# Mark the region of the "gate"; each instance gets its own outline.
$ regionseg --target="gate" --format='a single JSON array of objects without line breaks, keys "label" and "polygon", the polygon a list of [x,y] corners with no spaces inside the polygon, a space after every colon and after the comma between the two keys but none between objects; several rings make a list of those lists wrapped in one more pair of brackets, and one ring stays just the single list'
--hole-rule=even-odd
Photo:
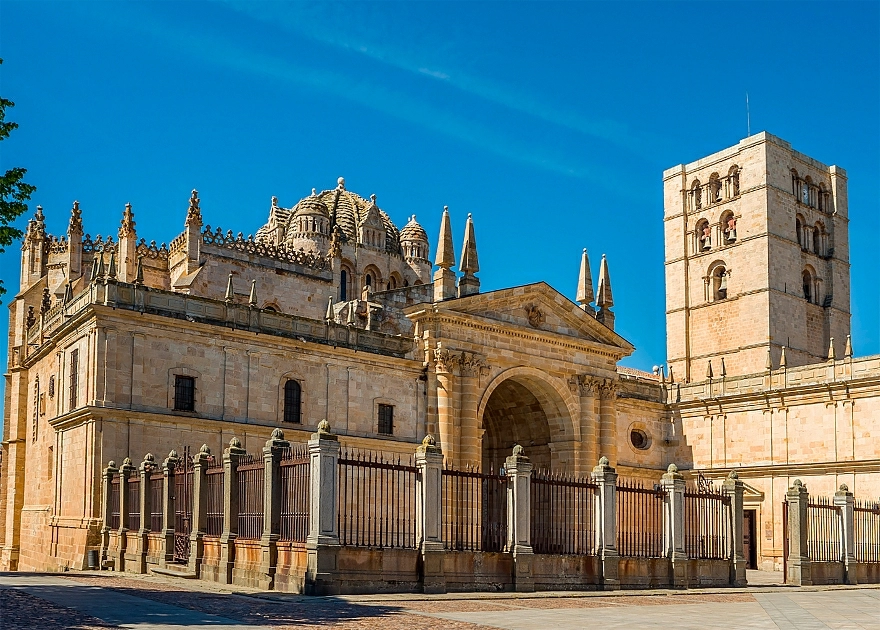
[{"label": "gate", "polygon": [[174,478],[175,484],[174,505],[175,512],[174,535],[174,544],[173,563],[188,564],[190,552],[190,538],[193,508],[193,460],[187,447],[176,464]]}]

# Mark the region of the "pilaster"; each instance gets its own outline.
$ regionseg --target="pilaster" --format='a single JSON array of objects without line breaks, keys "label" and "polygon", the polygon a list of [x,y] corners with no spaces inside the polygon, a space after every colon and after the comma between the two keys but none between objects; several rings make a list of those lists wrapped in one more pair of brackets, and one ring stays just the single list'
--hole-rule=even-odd
[{"label": "pilaster", "polygon": [[688,560],[685,545],[685,535],[684,496],[686,487],[684,477],[679,473],[676,464],[670,464],[665,474],[661,477],[661,485],[666,493],[664,500],[664,546],[665,554],[670,562],[670,583],[675,588],[687,588],[689,579],[688,572]]},{"label": "pilaster", "polygon": [[424,593],[446,593],[446,581],[443,567],[444,549],[442,534],[442,477],[443,455],[442,450],[437,446],[433,436],[427,435],[416,451],[415,462],[420,474],[416,479],[416,538],[421,554],[421,579]]},{"label": "pilaster", "polygon": [[338,464],[340,447],[337,436],[331,433],[329,423],[323,419],[318,426],[318,430],[308,442],[310,457],[310,532],[306,542],[307,564],[305,583],[305,593],[316,595],[333,594],[339,591],[336,581],[337,557],[339,545],[338,518]]},{"label": "pilaster", "polygon": [[841,484],[833,499],[833,504],[839,508],[841,517],[841,530],[842,554],[844,566],[844,583],[853,585],[858,584],[858,577],[856,568],[855,549],[854,516],[854,494],[849,492],[847,484]]},{"label": "pilaster", "polygon": [[535,590],[531,569],[533,550],[530,540],[530,486],[532,465],[528,457],[523,455],[523,447],[517,444],[513,449],[513,454],[505,459],[505,469],[508,479],[507,491],[508,507],[508,550],[512,553],[514,560],[514,587],[517,592],[530,592]]},{"label": "pilaster", "polygon": [[290,443],[284,439],[284,435],[281,429],[275,428],[262,450],[264,467],[264,511],[263,530],[261,538],[261,560],[260,567],[259,588],[270,590],[274,588],[274,580],[277,567],[277,543],[280,538],[281,508],[281,460],[284,450],[290,447]]},{"label": "pilaster", "polygon": [[591,474],[591,480],[599,486],[596,495],[596,505],[595,516],[597,524],[596,533],[596,553],[600,561],[601,584],[603,590],[616,590],[620,589],[619,570],[619,556],[616,544],[616,484],[618,475],[613,467],[609,465],[608,457],[602,456]]},{"label": "pilaster", "polygon": [[239,497],[237,478],[237,470],[240,459],[246,455],[246,451],[241,446],[241,441],[233,436],[223,455],[224,479],[224,507],[223,532],[220,537],[220,561],[218,573],[220,583],[231,584],[235,558],[235,540],[237,536]]},{"label": "pilaster", "polygon": [[788,523],[789,555],[787,561],[787,569],[786,582],[793,585],[802,586],[812,585],[810,560],[808,550],[807,512],[809,499],[809,495],[806,487],[800,479],[796,479],[785,495],[788,506]]}]

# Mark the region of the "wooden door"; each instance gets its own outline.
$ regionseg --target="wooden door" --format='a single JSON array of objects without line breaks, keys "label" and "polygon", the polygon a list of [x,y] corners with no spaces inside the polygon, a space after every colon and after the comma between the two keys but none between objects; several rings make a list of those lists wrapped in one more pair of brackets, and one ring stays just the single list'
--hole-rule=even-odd
[{"label": "wooden door", "polygon": [[747,568],[752,569],[757,569],[757,543],[755,535],[756,531],[756,510],[744,510],[743,514],[744,518],[743,527],[743,553],[747,562]]}]

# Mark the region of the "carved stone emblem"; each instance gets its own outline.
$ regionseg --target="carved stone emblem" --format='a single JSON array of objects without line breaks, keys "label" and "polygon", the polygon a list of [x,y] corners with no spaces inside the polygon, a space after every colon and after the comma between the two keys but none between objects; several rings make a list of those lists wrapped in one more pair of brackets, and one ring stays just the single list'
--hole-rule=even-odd
[{"label": "carved stone emblem", "polygon": [[545,320],[545,314],[539,307],[533,304],[530,304],[525,306],[528,321],[531,326],[537,328],[543,324]]}]

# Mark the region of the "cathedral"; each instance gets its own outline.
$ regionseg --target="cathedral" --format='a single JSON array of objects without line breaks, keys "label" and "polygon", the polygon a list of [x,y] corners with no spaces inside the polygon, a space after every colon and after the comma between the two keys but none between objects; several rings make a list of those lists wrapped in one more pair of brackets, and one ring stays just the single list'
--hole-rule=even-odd
[{"label": "cathedral", "polygon": [[253,236],[208,225],[211,209],[202,207],[196,190],[182,209],[183,231],[166,246],[137,236],[134,208],[125,206],[116,236],[85,235],[81,208],[74,201],[66,235],[48,235],[40,206],[29,223],[22,247],[20,290],[10,303],[9,346],[0,477],[0,570],[85,569],[87,552],[101,545],[101,470],[109,460],[206,445],[218,453],[235,436],[246,450],[257,453],[276,427],[293,443],[304,443],[324,419],[345,446],[407,457],[431,434],[450,465],[498,471],[514,444],[521,444],[537,468],[585,476],[604,455],[623,477],[653,479],[672,462],[690,478],[722,479],[735,470],[745,485],[745,547],[750,567],[772,570],[782,566],[782,502],[795,476],[804,480],[815,494],[831,495],[843,482],[861,499],[880,496],[880,356],[855,358],[850,333],[847,179],[844,169],[819,163],[771,134],[761,133],[697,161],[663,173],[668,365],[647,373],[618,365],[635,347],[615,332],[611,275],[604,256],[594,277],[586,249],[581,256],[575,303],[545,282],[481,292],[476,224],[469,215],[459,242],[445,209],[435,247],[414,215],[400,228],[378,204],[347,189],[344,179],[285,208],[273,196],[265,224],[248,226]]}]

